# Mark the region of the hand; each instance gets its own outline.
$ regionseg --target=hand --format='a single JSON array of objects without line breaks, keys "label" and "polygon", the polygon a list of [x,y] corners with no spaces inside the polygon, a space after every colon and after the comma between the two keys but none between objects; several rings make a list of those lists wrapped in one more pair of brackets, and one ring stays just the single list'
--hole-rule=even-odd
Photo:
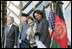
[{"label": "hand", "polygon": [[35,33],[36,34],[39,32],[36,30]]},{"label": "hand", "polygon": [[29,33],[26,29],[26,34],[28,34]]},{"label": "hand", "polygon": [[17,48],[17,46],[14,46],[14,48]]},{"label": "hand", "polygon": [[30,36],[31,35],[29,31],[26,30],[27,35]]},{"label": "hand", "polygon": [[28,36],[31,36],[31,33],[28,33]]},{"label": "hand", "polygon": [[20,38],[19,41],[20,45],[22,42]]}]

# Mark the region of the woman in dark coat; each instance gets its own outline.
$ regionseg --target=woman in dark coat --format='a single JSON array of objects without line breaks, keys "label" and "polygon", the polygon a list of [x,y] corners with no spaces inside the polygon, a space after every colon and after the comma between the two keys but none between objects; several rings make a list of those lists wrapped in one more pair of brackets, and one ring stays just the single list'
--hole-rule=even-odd
[{"label": "woman in dark coat", "polygon": [[33,17],[37,20],[38,24],[37,28],[37,32],[39,35],[39,39],[48,49],[50,47],[51,39],[48,28],[49,26],[48,22],[44,17],[43,11],[42,13],[40,10],[36,10],[35,12],[34,10]]}]

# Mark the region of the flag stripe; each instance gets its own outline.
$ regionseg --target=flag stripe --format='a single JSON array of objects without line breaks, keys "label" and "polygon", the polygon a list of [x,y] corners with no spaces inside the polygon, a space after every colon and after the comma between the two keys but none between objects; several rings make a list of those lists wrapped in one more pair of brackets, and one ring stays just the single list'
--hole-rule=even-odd
[{"label": "flag stripe", "polygon": [[54,39],[53,42],[52,48],[62,48]]}]

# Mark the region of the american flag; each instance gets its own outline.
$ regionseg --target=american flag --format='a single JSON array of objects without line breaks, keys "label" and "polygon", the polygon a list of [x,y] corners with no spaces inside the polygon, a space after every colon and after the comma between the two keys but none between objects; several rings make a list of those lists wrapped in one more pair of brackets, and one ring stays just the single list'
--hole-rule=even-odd
[{"label": "american flag", "polygon": [[51,43],[50,47],[51,49],[53,38],[53,33],[55,32],[53,32],[55,28],[55,15],[53,11],[52,10],[52,4],[50,4],[50,12],[51,16],[50,21],[51,25],[50,23],[50,28],[52,29],[51,36]]},{"label": "american flag", "polygon": [[51,29],[54,30],[55,26],[55,15],[52,10],[52,4],[50,4],[50,8],[51,14]]},{"label": "american flag", "polygon": [[49,30],[52,38],[53,32],[51,32],[51,30],[54,31],[55,25],[55,15],[53,11],[52,10],[52,4],[50,4],[50,10],[48,19],[50,30]]}]

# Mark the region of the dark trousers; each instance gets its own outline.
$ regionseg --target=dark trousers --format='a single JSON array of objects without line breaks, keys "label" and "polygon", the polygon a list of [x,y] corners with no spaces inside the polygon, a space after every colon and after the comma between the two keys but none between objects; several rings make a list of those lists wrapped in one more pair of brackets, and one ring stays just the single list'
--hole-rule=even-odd
[{"label": "dark trousers", "polygon": [[26,40],[22,41],[22,43],[20,44],[20,48],[31,48],[30,45],[29,41],[27,40]]}]

